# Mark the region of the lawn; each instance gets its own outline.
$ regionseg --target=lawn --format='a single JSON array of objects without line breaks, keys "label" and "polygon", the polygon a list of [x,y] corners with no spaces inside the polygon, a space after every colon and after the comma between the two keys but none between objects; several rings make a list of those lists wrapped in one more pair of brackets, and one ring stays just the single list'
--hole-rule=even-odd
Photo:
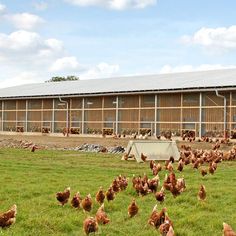
[{"label": "lawn", "polygon": [[[33,154],[29,150],[7,149],[0,149],[0,213],[6,210],[16,203],[18,208],[16,223],[8,229],[0,230],[0,235],[36,235],[85,235],[82,228],[83,220],[89,215],[94,216],[98,208],[98,204],[94,202],[91,214],[84,214],[82,210],[75,210],[68,204],[63,207],[59,206],[55,197],[56,192],[64,190],[65,187],[70,186],[72,195],[79,190],[83,198],[90,192],[93,198],[101,185],[106,190],[116,175],[123,174],[130,178],[129,185],[126,191],[118,193],[114,201],[109,203],[105,202],[105,209],[111,221],[109,225],[99,226],[98,235],[106,236],[129,235],[141,236],[159,235],[159,232],[146,223],[156,202],[153,194],[143,197],[138,197],[132,187],[131,179],[133,174],[139,175],[145,173],[152,177],[149,167],[149,163],[139,164],[135,162],[129,162],[121,161],[119,155],[100,154],[63,151],[48,151],[38,150]],[[165,201],[162,205],[158,204],[158,209],[166,207],[170,218],[174,223],[174,229],[177,236],[222,236],[222,223],[225,222],[231,225],[236,231],[236,162],[224,162],[219,164],[217,171],[214,175],[208,175],[203,178],[198,171],[193,170],[191,166],[187,166],[182,173],[177,173],[177,177],[184,175],[187,187],[186,191],[176,198],[172,197],[171,193],[167,192]],[[140,208],[139,214],[130,220],[127,216],[127,208],[133,197],[137,198],[137,203]],[[207,198],[205,202],[198,202],[197,195],[200,184],[205,184],[207,192]],[[159,175],[162,182],[167,171],[161,171]]]}]

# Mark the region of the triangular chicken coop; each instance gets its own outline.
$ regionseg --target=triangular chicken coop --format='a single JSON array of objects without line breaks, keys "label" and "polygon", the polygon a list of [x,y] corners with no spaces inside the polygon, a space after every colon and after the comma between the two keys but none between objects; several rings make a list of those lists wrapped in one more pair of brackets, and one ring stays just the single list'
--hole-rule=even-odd
[{"label": "triangular chicken coop", "polygon": [[141,158],[141,154],[142,152],[148,158],[145,160],[168,160],[172,156],[175,160],[179,160],[180,156],[177,146],[175,141],[171,141],[151,140],[130,140],[128,144],[126,151],[129,156],[132,155],[134,156],[137,162],[143,162]]}]

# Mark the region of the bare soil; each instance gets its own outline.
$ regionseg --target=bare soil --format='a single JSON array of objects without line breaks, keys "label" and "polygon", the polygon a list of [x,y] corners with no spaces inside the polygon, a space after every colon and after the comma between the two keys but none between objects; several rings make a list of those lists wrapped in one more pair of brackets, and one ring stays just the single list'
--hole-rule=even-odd
[{"label": "bare soil", "polygon": [[[90,137],[82,136],[74,136],[66,137],[62,136],[40,135],[35,135],[17,134],[19,135],[12,134],[6,135],[0,134],[0,147],[6,147],[15,142],[17,148],[18,141],[30,142],[48,149],[69,148],[74,148],[86,143],[91,144],[95,144],[102,145],[106,147],[122,146],[126,147],[130,139],[131,138],[121,138],[105,137],[107,138],[96,136]],[[190,146],[195,149],[212,149],[212,143],[200,142],[189,142],[180,140],[176,140],[177,144],[179,148],[184,144]],[[222,144],[221,149],[226,151],[232,148],[233,143],[228,144]]]}]

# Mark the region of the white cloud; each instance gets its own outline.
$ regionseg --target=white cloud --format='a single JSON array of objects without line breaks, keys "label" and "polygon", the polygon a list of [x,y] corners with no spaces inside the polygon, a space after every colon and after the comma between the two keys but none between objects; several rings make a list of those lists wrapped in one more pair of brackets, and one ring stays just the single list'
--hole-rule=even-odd
[{"label": "white cloud", "polygon": [[212,64],[204,64],[197,66],[189,65],[173,66],[169,65],[165,65],[161,68],[159,73],[163,74],[168,73],[188,72],[199,71],[217,70],[222,69],[231,69],[236,68],[236,65],[230,65]]},{"label": "white cloud", "polygon": [[154,5],[156,4],[157,0],[65,0],[65,1],[74,5],[83,6],[81,7],[92,6],[96,6],[103,7],[116,10],[122,10],[132,8],[143,8]]},{"label": "white cloud", "polygon": [[62,54],[64,50],[62,42],[56,39],[43,39],[38,33],[21,30],[13,32],[9,35],[5,34],[0,34],[0,53],[2,60],[4,57],[7,61],[7,59],[11,59],[17,56],[17,60],[25,59],[28,55],[29,56],[33,57],[36,61],[37,57],[49,56],[57,56]]},{"label": "white cloud", "polygon": [[0,88],[15,86],[19,85],[24,84],[34,83],[38,81],[38,79],[39,79],[37,74],[33,72],[22,72],[16,75],[11,78],[6,79],[0,82]]},{"label": "white cloud", "polygon": [[60,58],[55,61],[50,68],[50,71],[56,72],[63,71],[76,71],[80,69],[80,65],[78,61],[77,62],[77,58],[72,56],[73,57],[66,57]]},{"label": "white cloud", "polygon": [[46,2],[42,1],[38,2],[33,2],[33,5],[35,9],[39,11],[43,11],[47,9],[48,8],[48,4]]},{"label": "white cloud", "polygon": [[114,76],[118,74],[120,68],[119,65],[116,64],[114,65],[103,62],[102,62],[97,65],[96,66],[89,69],[85,72],[80,75],[79,77],[82,79],[91,79],[102,78],[106,78]]},{"label": "white cloud", "polygon": [[20,29],[28,30],[32,30],[36,28],[43,23],[44,23],[44,20],[40,17],[36,15],[28,13],[20,13],[16,14],[9,14],[5,15],[5,18],[13,24],[15,28]]},{"label": "white cloud", "polygon": [[4,13],[6,9],[6,6],[0,3],[0,15]]},{"label": "white cloud", "polygon": [[186,43],[187,44],[193,44],[200,45],[204,47],[219,50],[225,50],[236,49],[236,25],[234,25],[227,28],[226,27],[212,28],[202,28],[196,32],[191,36],[186,35],[182,37],[182,42]]}]

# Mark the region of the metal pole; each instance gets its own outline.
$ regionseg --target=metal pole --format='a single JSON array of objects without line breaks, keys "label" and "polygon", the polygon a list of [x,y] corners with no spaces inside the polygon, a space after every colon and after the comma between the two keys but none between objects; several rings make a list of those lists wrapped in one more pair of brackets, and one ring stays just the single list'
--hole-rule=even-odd
[{"label": "metal pole", "polygon": [[84,97],[82,100],[82,119],[81,130],[82,128],[81,133],[84,134]]},{"label": "metal pole", "polygon": [[155,106],[154,104],[155,108],[154,114],[155,118],[154,116],[155,121],[154,119],[154,126],[155,124],[154,128],[155,136],[157,136],[157,94],[155,94]]},{"label": "metal pole", "polygon": [[227,117],[226,109],[227,101],[225,96],[219,94],[217,89],[216,91],[215,89],[216,95],[216,96],[220,97],[224,99],[224,138],[227,138],[226,127],[226,115]]},{"label": "metal pole", "polygon": [[201,139],[202,135],[202,94],[200,91],[199,102],[199,136]]},{"label": "metal pole", "polygon": [[69,125],[68,118],[69,120],[68,106],[68,102],[64,100],[63,101],[59,95],[59,101],[66,104],[66,135],[68,138],[69,134]]},{"label": "metal pole", "polygon": [[26,100],[26,112],[25,119],[26,125],[25,123],[26,128],[26,132],[28,132],[28,100]]},{"label": "metal pole", "polygon": [[119,120],[118,111],[119,106],[118,102],[119,100],[117,95],[116,97],[116,134],[118,134],[118,118]]},{"label": "metal pole", "polygon": [[1,120],[2,124],[2,132],[4,129],[3,130],[4,122],[4,101],[2,101],[2,122]]}]

